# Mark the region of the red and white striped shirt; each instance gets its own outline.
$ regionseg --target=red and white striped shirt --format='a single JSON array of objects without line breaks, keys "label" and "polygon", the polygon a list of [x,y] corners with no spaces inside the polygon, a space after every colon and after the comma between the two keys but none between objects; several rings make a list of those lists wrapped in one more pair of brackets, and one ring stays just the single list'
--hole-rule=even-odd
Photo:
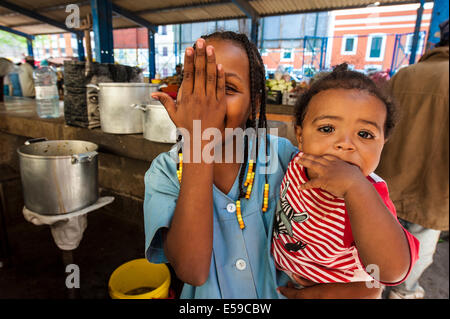
[{"label": "red and white striped shirt", "polygon": [[[373,279],[365,270],[360,260],[354,241],[344,199],[335,197],[331,194],[321,189],[298,190],[298,186],[304,183],[308,180],[305,173],[304,167],[291,161],[281,185],[280,194],[280,200],[278,204],[274,222],[274,231],[272,243],[272,251],[277,267],[290,275],[293,273],[317,283],[372,281]],[[375,187],[391,213],[396,217],[395,208],[389,197],[386,183],[374,173],[366,177]],[[405,230],[410,246],[411,263],[410,270],[418,257],[418,241]]]}]

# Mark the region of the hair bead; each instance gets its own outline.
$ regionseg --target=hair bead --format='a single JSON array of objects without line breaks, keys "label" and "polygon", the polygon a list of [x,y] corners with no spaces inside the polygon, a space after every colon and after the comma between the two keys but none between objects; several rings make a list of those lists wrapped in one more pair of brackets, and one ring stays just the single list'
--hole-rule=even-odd
[{"label": "hair bead", "polygon": [[268,207],[269,188],[269,184],[267,182],[264,186],[264,191],[263,206],[262,211],[265,212],[267,211]]},{"label": "hair bead", "polygon": [[236,215],[240,228],[241,229],[245,228],[245,225],[242,218],[241,209],[241,205],[240,200],[237,200],[236,203]]}]

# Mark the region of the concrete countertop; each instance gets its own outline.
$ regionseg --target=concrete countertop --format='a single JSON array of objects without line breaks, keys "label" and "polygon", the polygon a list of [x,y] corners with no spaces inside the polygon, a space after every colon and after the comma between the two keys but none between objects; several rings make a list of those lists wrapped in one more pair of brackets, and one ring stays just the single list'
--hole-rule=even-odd
[{"label": "concrete countertop", "polygon": [[170,149],[172,144],[158,143],[144,139],[142,134],[108,134],[103,132],[100,128],[90,129],[66,125],[64,119],[63,104],[60,100],[60,118],[48,119],[39,118],[36,112],[36,103],[34,99],[18,98],[13,99],[7,98],[4,103],[0,103],[0,131],[14,135],[24,136],[32,138],[45,137],[50,140],[85,140],[98,144],[100,152],[110,153],[121,156],[146,161],[152,161],[157,155]]},{"label": "concrete countertop", "polygon": [[267,104],[266,107],[266,113],[269,114],[292,115],[294,115],[294,105],[281,105]]},{"label": "concrete countertop", "polygon": [[[60,118],[48,119],[39,118],[36,112],[36,104],[35,99],[10,97],[5,97],[5,101],[0,103],[0,131],[14,135],[32,138],[46,137],[49,140],[83,140],[95,143],[99,146],[99,151],[129,158],[151,162],[157,155],[170,149],[173,144],[160,143],[154,142],[144,139],[142,134],[112,134],[104,133],[100,128],[90,129],[66,125],[64,120],[63,101],[60,101]],[[285,137],[287,133],[287,127],[285,123],[278,121],[268,121],[269,127],[277,127],[279,135]],[[286,112],[291,106],[276,105],[272,107],[278,114],[287,114],[282,112]]]}]

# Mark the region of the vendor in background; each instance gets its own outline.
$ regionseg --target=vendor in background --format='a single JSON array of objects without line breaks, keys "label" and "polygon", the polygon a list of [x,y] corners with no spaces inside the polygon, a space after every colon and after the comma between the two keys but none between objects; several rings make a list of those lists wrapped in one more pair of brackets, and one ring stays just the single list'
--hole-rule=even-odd
[{"label": "vendor in background", "polygon": [[181,64],[177,64],[176,67],[176,73],[173,75],[176,76],[177,80],[178,83],[181,84],[183,77],[183,65]]},{"label": "vendor in background", "polygon": [[11,70],[13,66],[13,63],[8,59],[1,57],[0,58],[0,102],[3,102],[4,92],[4,79]]},{"label": "vendor in background", "polygon": [[23,96],[25,97],[29,97],[34,98],[35,96],[35,87],[33,77],[33,71],[35,67],[34,60],[35,59],[31,56],[26,56],[25,59],[25,63],[21,64],[19,68],[19,78]]},{"label": "vendor in background", "polygon": [[400,285],[392,288],[389,295],[389,299],[417,299],[424,298],[425,292],[418,282],[424,272],[432,263],[436,247],[441,231],[448,231],[449,227],[449,39],[449,27],[448,20],[440,25],[440,41],[435,48],[425,53],[416,64],[400,69],[389,82],[389,87],[399,106],[401,113],[397,128],[383,150],[380,163],[376,172],[388,182],[391,197],[396,207],[399,219],[406,229],[420,241],[419,259],[413,268],[407,280]]},{"label": "vendor in background", "polygon": [[64,93],[64,79],[63,72],[60,68],[58,71],[58,68],[56,72],[57,78],[57,85],[58,93],[61,101],[62,99],[63,101]]},{"label": "vendor in background", "polygon": [[10,71],[5,77],[4,84],[8,86],[8,90],[7,95],[12,96],[20,97],[23,96],[20,84],[19,77],[19,68],[21,64],[20,62],[16,64],[15,64]]}]

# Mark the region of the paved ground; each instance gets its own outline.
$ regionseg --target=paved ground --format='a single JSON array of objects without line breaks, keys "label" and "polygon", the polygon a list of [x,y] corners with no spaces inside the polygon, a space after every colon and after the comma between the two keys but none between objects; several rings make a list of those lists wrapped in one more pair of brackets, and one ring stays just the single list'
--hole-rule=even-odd
[{"label": "paved ground", "polygon": [[[12,264],[8,267],[0,268],[0,299],[36,298],[41,299],[64,299],[68,297],[65,287],[66,275],[61,252],[54,243],[48,226],[35,226],[19,218],[14,225],[9,227],[9,234],[13,255]],[[74,262],[80,267],[80,286],[79,297],[83,299],[108,299],[108,280],[113,270],[123,263],[136,258],[144,258],[144,235],[142,225],[129,223],[110,215],[101,209],[88,215],[88,225],[81,244],[74,252]],[[421,283],[427,292],[427,298],[449,298],[449,244],[448,239],[438,244],[434,263],[423,276]],[[179,286],[176,282],[173,287],[178,290]]]},{"label": "paved ground", "polygon": [[[426,290],[425,299],[449,299],[449,249],[448,232],[446,233],[442,233],[440,242],[437,245],[436,251],[433,264],[426,270],[419,281],[420,285]],[[388,287],[382,296],[387,297],[389,291]]]}]

